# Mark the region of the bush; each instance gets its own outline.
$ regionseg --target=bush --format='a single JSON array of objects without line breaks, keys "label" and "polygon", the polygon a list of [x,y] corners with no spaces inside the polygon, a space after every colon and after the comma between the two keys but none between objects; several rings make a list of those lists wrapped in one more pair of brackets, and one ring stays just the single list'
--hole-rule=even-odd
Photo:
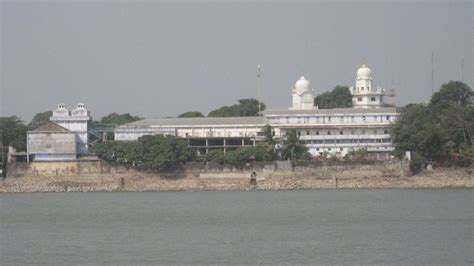
[{"label": "bush", "polygon": [[217,163],[221,165],[223,165],[226,161],[226,157],[223,151],[219,149],[215,150],[213,150],[209,151],[205,158],[206,161],[209,161]]},{"label": "bush", "polygon": [[442,165],[443,168],[449,168],[453,165],[452,164],[450,160],[447,160],[443,162]]},{"label": "bush", "polygon": [[409,167],[413,174],[416,174],[420,172],[424,169],[425,164],[425,160],[421,155],[415,154],[414,155],[411,160],[410,163]]},{"label": "bush", "polygon": [[265,147],[258,146],[254,146],[252,147],[241,147],[234,150],[228,152],[226,157],[228,162],[231,164],[236,165],[241,165],[244,163],[251,161],[271,161],[272,159],[272,154],[268,153],[268,152],[265,148]]}]

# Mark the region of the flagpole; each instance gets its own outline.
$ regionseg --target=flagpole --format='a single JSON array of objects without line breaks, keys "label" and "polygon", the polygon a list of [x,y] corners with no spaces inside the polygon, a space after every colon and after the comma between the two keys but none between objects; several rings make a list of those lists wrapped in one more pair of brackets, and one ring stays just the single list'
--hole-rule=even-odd
[{"label": "flagpole", "polygon": [[259,63],[257,66],[257,81],[258,99],[258,115],[260,118],[261,114],[261,67]]}]

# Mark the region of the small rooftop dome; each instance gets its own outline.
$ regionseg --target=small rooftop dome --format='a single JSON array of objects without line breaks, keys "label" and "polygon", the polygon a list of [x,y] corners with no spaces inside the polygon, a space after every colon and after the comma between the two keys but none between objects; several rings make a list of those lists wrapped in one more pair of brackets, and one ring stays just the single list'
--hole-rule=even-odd
[{"label": "small rooftop dome", "polygon": [[371,71],[369,67],[365,64],[361,64],[363,65],[357,70],[357,78],[360,79],[370,79],[371,77]]},{"label": "small rooftop dome", "polygon": [[309,81],[303,76],[301,76],[299,80],[295,83],[295,90],[299,92],[311,91],[311,86]]}]

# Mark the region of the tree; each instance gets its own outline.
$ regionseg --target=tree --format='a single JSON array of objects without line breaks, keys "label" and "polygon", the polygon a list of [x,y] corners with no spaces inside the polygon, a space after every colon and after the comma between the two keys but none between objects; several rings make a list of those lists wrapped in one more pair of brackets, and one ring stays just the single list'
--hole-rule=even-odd
[{"label": "tree", "polygon": [[300,140],[295,129],[290,129],[287,136],[284,141],[283,154],[284,159],[296,160],[303,159],[307,159],[311,158],[311,154],[309,154],[308,149],[303,141]]},{"label": "tree", "polygon": [[137,141],[141,144],[141,148],[143,152],[142,159],[143,166],[147,169],[158,171],[167,171],[175,169],[178,165],[195,159],[195,151],[188,147],[187,143],[183,140],[176,139],[174,136],[156,135],[154,136],[143,136]]},{"label": "tree", "polygon": [[173,136],[156,135],[154,136],[144,136],[135,141],[128,142],[124,141],[111,141],[94,144],[92,151],[100,158],[106,161],[113,162],[122,162],[132,164],[137,164],[144,169],[156,171],[169,171],[174,169],[181,164],[195,159],[195,152],[190,148],[184,140],[177,139]]},{"label": "tree", "polygon": [[[240,99],[239,104],[235,104],[230,106],[223,106],[208,113],[208,117],[227,117],[250,116],[258,116],[259,105],[259,101],[255,99],[251,98],[249,99]],[[266,109],[266,105],[264,103],[260,103],[261,111],[263,111]]]},{"label": "tree", "polygon": [[315,104],[321,109],[344,108],[352,108],[352,94],[347,86],[342,86],[338,85],[330,92],[326,92],[319,95],[315,98]]},{"label": "tree", "polygon": [[46,112],[42,112],[35,114],[32,120],[28,125],[29,128],[31,129],[35,129],[41,126],[47,124],[50,120],[51,115],[52,117],[52,111],[44,111]]},{"label": "tree", "polygon": [[205,159],[207,161],[209,161],[217,163],[223,165],[226,161],[226,157],[223,151],[224,150],[218,149],[214,150],[212,150],[207,153]]},{"label": "tree", "polygon": [[227,152],[226,159],[230,164],[238,166],[242,166],[244,163],[252,161],[271,161],[272,157],[263,147],[259,146],[253,146],[251,147],[241,147]]},{"label": "tree", "polygon": [[268,153],[271,158],[275,158],[275,146],[276,142],[273,138],[274,134],[272,127],[268,124],[263,127],[262,132],[263,137],[264,137],[262,141],[258,143],[258,146],[260,146]]},{"label": "tree", "polygon": [[466,84],[462,82],[456,81],[451,81],[442,85],[439,91],[435,93],[432,97],[429,105],[430,109],[436,113],[446,109],[450,107],[454,103],[458,105],[464,107],[472,107],[474,100],[474,93],[470,87]]},{"label": "tree", "polygon": [[0,160],[1,164],[0,168],[4,174],[6,171],[6,165],[7,161],[8,147],[11,146],[18,150],[22,151],[26,150],[26,135],[28,128],[19,118],[15,116],[9,117],[0,117],[0,141],[1,139],[0,148]]},{"label": "tree", "polygon": [[191,112],[186,112],[179,115],[178,117],[180,118],[184,118],[189,117],[187,118],[198,117],[204,117],[204,116],[201,112],[195,111],[189,111]]},{"label": "tree", "polygon": [[15,116],[9,117],[0,117],[0,131],[1,143],[4,148],[11,146],[19,150],[26,150],[26,134],[29,128],[24,124],[22,120]]},{"label": "tree", "polygon": [[469,86],[461,82],[452,81],[442,85],[439,91],[433,95],[428,106],[421,104],[410,104],[401,109],[400,116],[392,127],[391,133],[395,148],[394,154],[401,158],[406,151],[410,151],[419,156],[424,160],[435,161],[442,163],[451,160],[452,156],[461,157],[458,164],[463,165],[469,165],[472,161],[474,150],[473,146],[474,128],[474,109],[473,105],[474,97],[474,93]]},{"label": "tree", "polygon": [[121,125],[129,123],[140,120],[143,118],[137,116],[133,116],[128,113],[120,114],[116,113],[112,113],[101,118],[100,123],[108,124]]}]

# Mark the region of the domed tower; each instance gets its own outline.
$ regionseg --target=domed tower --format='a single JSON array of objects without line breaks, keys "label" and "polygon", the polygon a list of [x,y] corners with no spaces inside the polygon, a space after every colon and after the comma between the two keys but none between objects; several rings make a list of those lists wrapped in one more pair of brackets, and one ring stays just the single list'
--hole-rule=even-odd
[{"label": "domed tower", "polygon": [[314,88],[313,90],[310,83],[304,76],[300,76],[302,77],[296,82],[294,87],[292,91],[292,107],[288,108],[291,110],[311,110],[315,109],[314,104]]},{"label": "domed tower", "polygon": [[353,97],[352,101],[355,108],[377,108],[382,107],[383,103],[383,97],[384,93],[383,89],[379,88],[374,88],[372,83],[373,79],[371,69],[364,63],[357,71],[356,86],[350,88]]}]

